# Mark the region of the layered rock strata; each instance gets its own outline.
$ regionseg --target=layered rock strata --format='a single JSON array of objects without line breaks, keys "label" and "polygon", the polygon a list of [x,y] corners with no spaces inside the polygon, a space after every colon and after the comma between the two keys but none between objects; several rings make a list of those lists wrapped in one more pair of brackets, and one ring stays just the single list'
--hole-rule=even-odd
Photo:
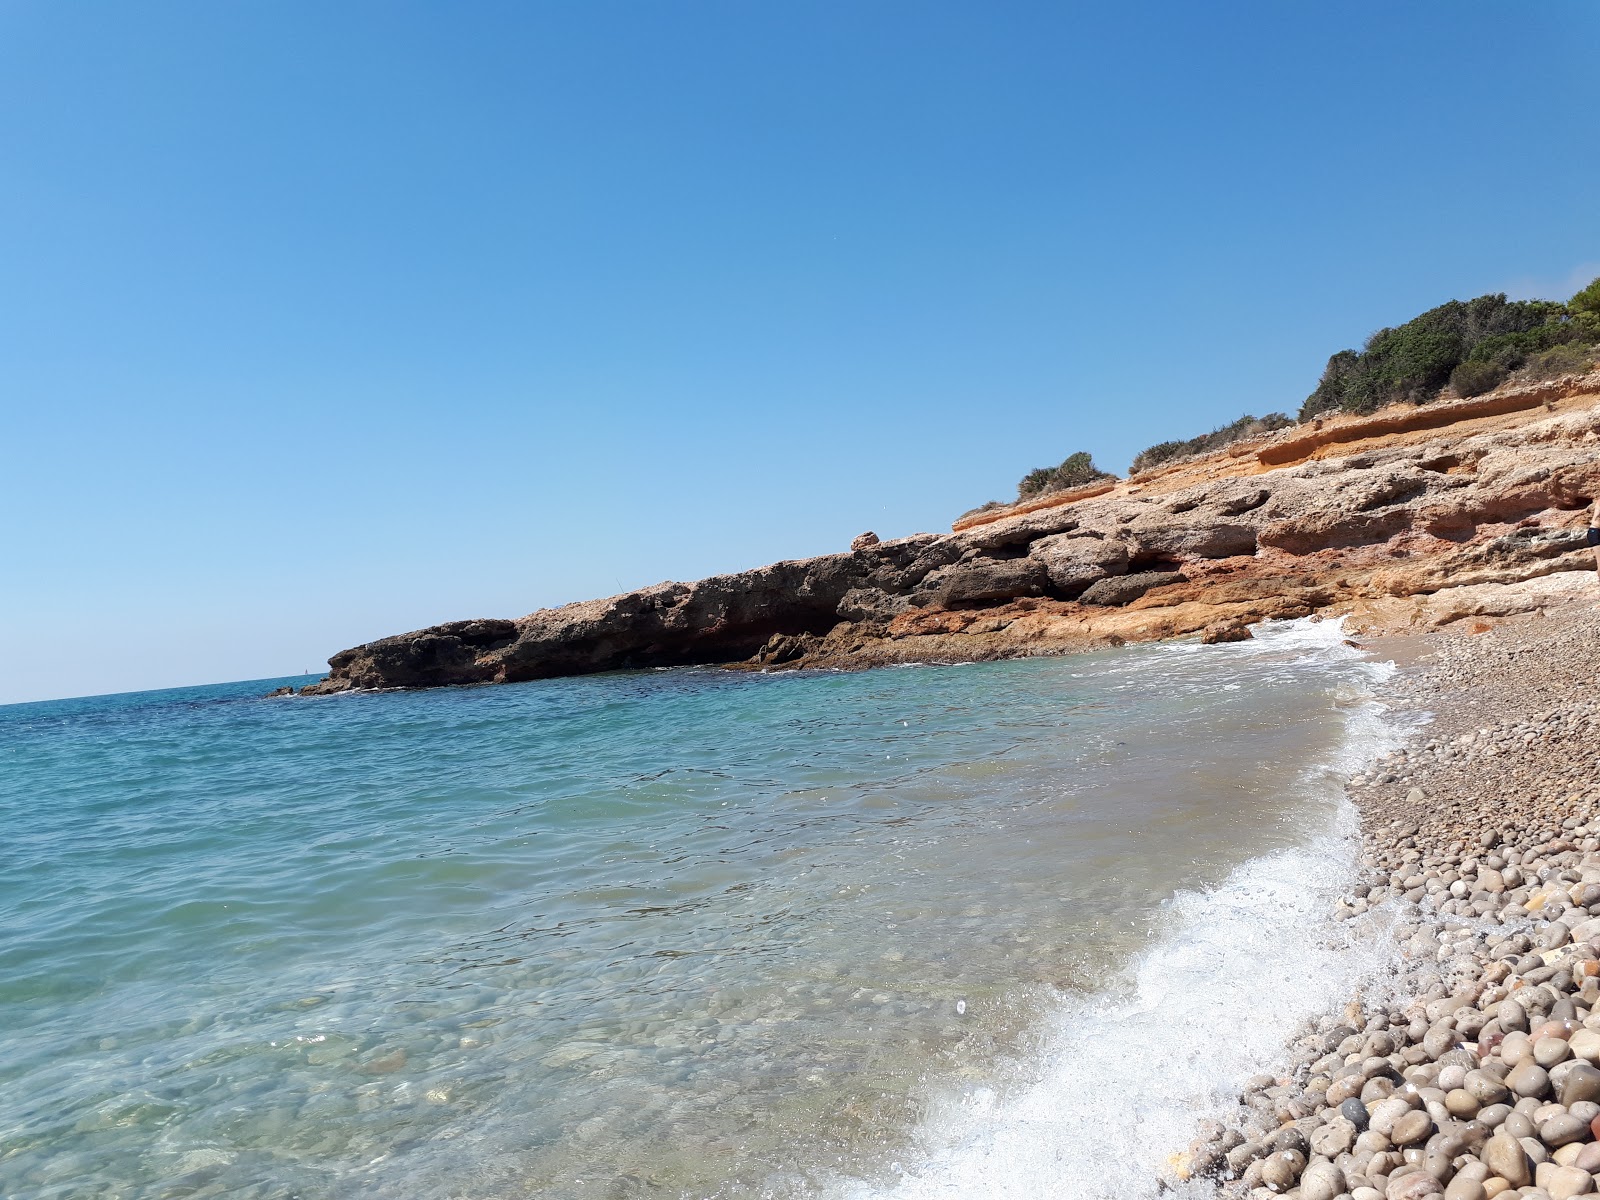
[{"label": "layered rock strata", "polygon": [[1339,904],[1338,919],[1381,923],[1399,948],[1398,977],[1306,1028],[1280,1072],[1250,1082],[1235,1113],[1213,1124],[1179,1168],[1183,1175],[1215,1178],[1223,1196],[1312,1200],[1407,1200],[1440,1195],[1456,1200],[1562,1200],[1595,1192],[1600,1175],[1600,700],[1593,691],[1600,660],[1595,601],[1600,588],[1591,581],[1545,611],[1498,625],[1483,620],[1431,638],[1433,652],[1398,682],[1399,698],[1435,714],[1406,745],[1351,781],[1350,793],[1362,814],[1366,849],[1362,883]]},{"label": "layered rock strata", "polygon": [[1215,630],[1231,635],[1255,620],[1313,613],[1352,614],[1364,628],[1435,624],[1523,602],[1503,588],[1555,572],[1594,568],[1583,542],[1584,512],[1600,489],[1600,379],[1594,375],[1486,397],[1297,427],[1142,476],[970,516],[951,532],[880,541],[859,537],[849,552],[781,563],[692,583],[670,583],[509,619],[462,620],[373,642],[334,654],[329,678],[308,692],[505,682],[625,668],[717,663],[753,667],[860,667],[912,661],[951,661],[1059,653]]}]

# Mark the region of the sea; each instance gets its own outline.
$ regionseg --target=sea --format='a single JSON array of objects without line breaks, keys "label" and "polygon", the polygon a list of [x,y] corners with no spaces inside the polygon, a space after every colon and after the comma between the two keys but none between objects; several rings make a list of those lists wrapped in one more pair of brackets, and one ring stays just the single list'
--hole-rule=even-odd
[{"label": "sea", "polygon": [[1348,642],[1337,621],[1263,625],[1252,642],[1151,644],[1077,656],[835,672],[750,672],[684,668],[468,688],[265,698],[273,680],[0,707],[0,1196],[66,1200],[188,1197],[629,1200],[879,1200],[1152,1197],[1202,1119],[1224,1111],[1309,1019],[1334,1011],[1380,967],[1384,951],[1329,921],[1330,906],[1355,881],[1355,817],[1340,784],[1396,737],[1375,695],[1391,667]]}]

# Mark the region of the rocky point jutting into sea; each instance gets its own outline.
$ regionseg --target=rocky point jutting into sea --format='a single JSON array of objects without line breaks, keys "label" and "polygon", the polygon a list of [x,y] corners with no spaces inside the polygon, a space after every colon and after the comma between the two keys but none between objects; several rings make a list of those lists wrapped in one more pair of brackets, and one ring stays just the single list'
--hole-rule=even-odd
[{"label": "rocky point jutting into sea", "polygon": [[1541,604],[1533,579],[1594,566],[1583,544],[1584,511],[1600,490],[1600,375],[1591,374],[1422,406],[1398,405],[1371,415],[1322,418],[1143,474],[966,516],[950,532],[879,541],[865,534],[850,551],[542,610],[520,618],[473,618],[382,639],[334,654],[329,676],[306,692],[510,682],[629,668],[725,663],[752,668],[851,667],[1057,654],[1203,632],[1208,641],[1240,637],[1253,621],[1313,614],[1350,615],[1355,629],[1437,627],[1467,616],[1525,611]]}]

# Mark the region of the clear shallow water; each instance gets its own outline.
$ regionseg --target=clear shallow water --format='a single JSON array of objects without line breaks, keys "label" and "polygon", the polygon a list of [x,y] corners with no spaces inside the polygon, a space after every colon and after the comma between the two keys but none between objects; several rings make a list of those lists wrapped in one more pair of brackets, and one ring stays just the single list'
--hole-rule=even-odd
[{"label": "clear shallow water", "polygon": [[1370,753],[1383,734],[1357,698],[1376,675],[1329,627],[1295,622],[1252,644],[1146,647],[1084,657],[838,674],[642,673],[464,690],[263,701],[261,683],[0,708],[0,918],[0,1193],[10,1196],[515,1197],[974,1196],[1095,1195],[1115,1136],[1094,1106],[1107,1093],[1164,1127],[1114,1147],[1128,1196],[1159,1153],[1182,1144],[1197,1103],[1260,1067],[1289,1026],[1361,967],[1314,932],[1328,893],[1346,879],[1342,801],[1328,774]]}]

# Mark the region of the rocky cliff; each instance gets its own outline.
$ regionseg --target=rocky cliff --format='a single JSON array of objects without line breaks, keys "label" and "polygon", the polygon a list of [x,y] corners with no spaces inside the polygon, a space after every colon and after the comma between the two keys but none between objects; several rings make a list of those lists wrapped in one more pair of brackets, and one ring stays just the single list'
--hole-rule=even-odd
[{"label": "rocky cliff", "polygon": [[850,551],[562,606],[519,618],[458,621],[369,643],[333,655],[329,677],[306,692],[517,681],[626,668],[718,663],[752,668],[847,667],[1051,654],[1202,632],[1210,639],[1238,637],[1255,620],[1311,614],[1352,615],[1358,628],[1392,628],[1525,610],[1540,604],[1540,577],[1595,568],[1584,540],[1585,510],[1600,492],[1600,374],[1462,400],[1308,423],[1130,479],[973,515],[945,533],[881,541],[859,537]]}]

